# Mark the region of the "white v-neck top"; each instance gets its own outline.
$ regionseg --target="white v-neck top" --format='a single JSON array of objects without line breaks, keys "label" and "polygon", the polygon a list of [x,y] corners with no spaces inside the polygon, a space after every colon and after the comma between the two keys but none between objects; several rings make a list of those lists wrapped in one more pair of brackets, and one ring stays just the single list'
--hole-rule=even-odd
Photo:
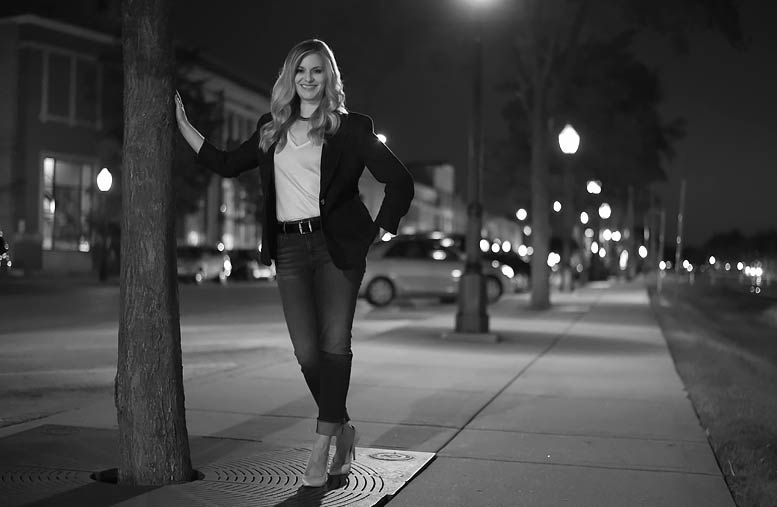
[{"label": "white v-neck top", "polygon": [[282,221],[292,221],[319,216],[320,168],[322,149],[322,145],[317,145],[309,140],[301,145],[297,146],[287,132],[287,141],[282,151],[274,153],[274,171],[275,177],[277,220]]}]

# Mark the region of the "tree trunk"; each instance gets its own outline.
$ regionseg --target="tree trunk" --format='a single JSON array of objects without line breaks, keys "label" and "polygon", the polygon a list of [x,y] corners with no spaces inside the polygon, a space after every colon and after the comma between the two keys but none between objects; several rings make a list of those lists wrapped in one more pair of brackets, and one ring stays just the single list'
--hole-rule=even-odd
[{"label": "tree trunk", "polygon": [[547,262],[549,251],[550,234],[548,184],[547,151],[546,152],[547,133],[544,90],[542,86],[535,86],[533,99],[531,105],[531,181],[532,203],[532,245],[534,250],[531,260],[532,286],[530,300],[531,307],[535,309],[547,309],[550,305],[548,267]]},{"label": "tree trunk", "polygon": [[119,348],[115,395],[119,429],[119,483],[129,485],[160,485],[189,481],[192,475],[188,437],[185,419],[175,246],[172,176],[173,138],[173,48],[169,25],[170,6],[167,0],[123,0],[123,28],[124,90],[125,115],[123,157],[123,206],[121,256]]}]

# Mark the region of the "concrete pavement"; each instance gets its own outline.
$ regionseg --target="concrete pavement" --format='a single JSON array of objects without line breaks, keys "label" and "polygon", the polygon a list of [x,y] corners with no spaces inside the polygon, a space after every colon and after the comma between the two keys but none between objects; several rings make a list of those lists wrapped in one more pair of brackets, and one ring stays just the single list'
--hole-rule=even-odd
[{"label": "concrete pavement", "polygon": [[[348,409],[361,435],[358,463],[368,463],[372,456],[402,456],[426,466],[420,471],[365,472],[364,476],[403,477],[387,504],[393,506],[709,506],[735,506],[676,371],[642,283],[591,286],[569,295],[553,293],[553,310],[538,312],[529,311],[526,296],[509,296],[490,308],[491,328],[504,339],[496,344],[442,340],[441,335],[453,327],[455,306],[446,306],[427,318],[412,321],[399,310],[394,319],[374,318],[370,311],[357,319],[353,349],[355,355]],[[115,407],[110,397],[89,406],[0,430],[0,498],[8,496],[3,505],[115,505],[239,505],[232,492],[212,486],[206,495],[197,493],[196,483],[153,490],[131,490],[85,481],[82,473],[115,466]],[[250,456],[276,456],[304,448],[313,437],[315,410],[284,334],[278,331],[277,346],[287,346],[287,355],[274,362],[196,377],[186,380],[187,424],[192,442],[194,467],[202,471],[219,463],[246,464]],[[335,488],[316,495],[263,502],[262,489],[245,490],[240,498],[248,505],[373,505],[377,496],[345,501]],[[34,491],[8,488],[9,478],[31,468],[47,468],[83,472],[72,477],[72,487],[45,488],[42,481]],[[53,465],[55,453],[69,456],[69,462]],[[105,452],[94,457],[96,446]]]}]

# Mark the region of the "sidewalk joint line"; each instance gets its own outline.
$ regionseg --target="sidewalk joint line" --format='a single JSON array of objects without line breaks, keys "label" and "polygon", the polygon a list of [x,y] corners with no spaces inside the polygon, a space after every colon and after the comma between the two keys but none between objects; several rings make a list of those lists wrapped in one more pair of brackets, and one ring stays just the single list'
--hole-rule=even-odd
[{"label": "sidewalk joint line", "polygon": [[568,324],[552,341],[521,369],[517,373],[465,422],[463,426],[441,445],[439,449],[441,451],[468,426],[491,404],[513,384],[532,366],[540,359],[556,346],[583,317],[590,312],[597,302],[601,299],[601,294],[586,311],[576,315]]},{"label": "sidewalk joint line", "polygon": [[719,473],[687,471],[672,469],[643,468],[631,466],[601,465],[566,463],[525,460],[516,460],[505,458],[490,458],[466,456],[450,456],[437,452],[436,459],[453,459],[507,463],[516,463],[534,465],[555,466],[577,468],[582,468],[598,470],[602,469],[607,470],[660,473],[668,473],[712,477],[719,478]]}]

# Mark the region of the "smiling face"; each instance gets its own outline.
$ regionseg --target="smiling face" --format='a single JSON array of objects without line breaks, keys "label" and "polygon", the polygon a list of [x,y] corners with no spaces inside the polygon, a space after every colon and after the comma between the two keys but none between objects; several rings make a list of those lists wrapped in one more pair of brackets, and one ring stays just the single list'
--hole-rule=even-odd
[{"label": "smiling face", "polygon": [[296,70],[294,81],[297,94],[302,102],[317,104],[319,103],[324,92],[326,76],[323,58],[317,53],[308,53],[300,62]]}]

